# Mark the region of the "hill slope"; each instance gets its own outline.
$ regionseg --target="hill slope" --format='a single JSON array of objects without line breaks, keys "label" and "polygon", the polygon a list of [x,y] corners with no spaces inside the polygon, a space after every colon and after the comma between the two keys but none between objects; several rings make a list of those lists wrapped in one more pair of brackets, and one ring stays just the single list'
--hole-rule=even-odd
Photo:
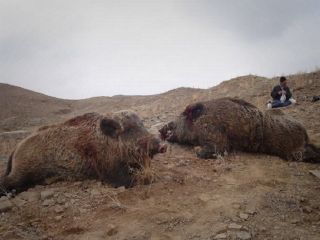
[{"label": "hill slope", "polygon": [[52,97],[47,96],[43,94],[28,90],[18,87],[5,84],[0,84],[0,131],[6,131],[17,130],[23,128],[27,128],[31,126],[37,126],[45,124],[49,122],[59,120],[61,115],[72,112],[71,107],[72,101],[64,100]]}]

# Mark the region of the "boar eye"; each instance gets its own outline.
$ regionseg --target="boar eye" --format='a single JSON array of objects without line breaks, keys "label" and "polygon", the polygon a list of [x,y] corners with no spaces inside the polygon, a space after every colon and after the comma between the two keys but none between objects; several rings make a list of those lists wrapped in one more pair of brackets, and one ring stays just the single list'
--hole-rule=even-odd
[{"label": "boar eye", "polygon": [[105,118],[101,120],[100,125],[101,130],[104,134],[113,138],[114,138],[118,137],[121,130],[121,127],[119,123],[112,119]]},{"label": "boar eye", "polygon": [[187,106],[184,112],[183,113],[184,117],[185,115],[188,120],[193,120],[201,116],[204,110],[204,105],[200,103],[198,103],[191,105]]},{"label": "boar eye", "polygon": [[176,124],[173,122],[169,122],[168,124],[168,128],[171,130],[175,129],[176,128]]}]

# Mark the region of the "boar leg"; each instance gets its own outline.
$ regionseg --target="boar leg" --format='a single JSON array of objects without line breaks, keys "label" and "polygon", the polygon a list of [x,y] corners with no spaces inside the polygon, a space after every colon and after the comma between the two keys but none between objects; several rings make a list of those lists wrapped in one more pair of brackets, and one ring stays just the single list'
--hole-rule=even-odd
[{"label": "boar leg", "polygon": [[196,150],[196,154],[198,158],[205,159],[216,159],[217,157],[216,153],[213,149],[213,148],[208,146],[205,146],[201,147],[197,147]]},{"label": "boar leg", "polygon": [[227,151],[227,153],[230,149],[228,138],[227,134],[224,128],[214,128],[212,127],[211,129],[207,129],[205,133],[201,135],[203,136],[201,140],[200,141],[201,149],[197,152],[197,156],[201,158],[211,158],[215,155],[224,155],[224,152]]},{"label": "boar leg", "polygon": [[26,164],[14,164],[15,160],[11,160],[10,164],[10,168],[8,167],[7,171],[4,176],[3,175],[0,179],[0,191],[10,191],[14,189],[18,192],[20,192],[37,183],[39,183],[44,179],[43,176],[44,176],[42,171],[37,170],[37,166],[33,166],[27,161],[26,160]]}]

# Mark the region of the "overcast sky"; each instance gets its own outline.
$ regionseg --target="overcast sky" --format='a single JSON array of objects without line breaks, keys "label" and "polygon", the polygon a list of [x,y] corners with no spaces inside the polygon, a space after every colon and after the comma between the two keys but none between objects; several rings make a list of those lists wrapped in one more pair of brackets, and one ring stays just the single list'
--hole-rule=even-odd
[{"label": "overcast sky", "polygon": [[95,96],[110,96],[118,94],[130,95],[135,94],[153,94],[183,86],[207,88],[233,77],[249,74],[255,74],[269,77],[301,71],[311,71],[320,66],[320,0],[156,0],[0,0],[0,81],[34,90],[53,96],[65,98],[83,98]]}]

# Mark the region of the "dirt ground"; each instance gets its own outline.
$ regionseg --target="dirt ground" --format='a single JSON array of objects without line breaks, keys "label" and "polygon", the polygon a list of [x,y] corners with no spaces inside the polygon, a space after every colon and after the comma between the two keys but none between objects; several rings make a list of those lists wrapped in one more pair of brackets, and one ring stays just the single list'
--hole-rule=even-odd
[{"label": "dirt ground", "polygon": [[276,157],[264,155],[244,154],[229,155],[223,159],[211,160],[202,160],[195,158],[192,149],[172,145],[167,153],[156,157],[152,163],[156,178],[154,183],[127,189],[121,187],[116,189],[95,181],[55,183],[47,186],[37,186],[10,200],[14,205],[11,210],[0,215],[0,239],[156,239],[320,239],[320,204],[319,200],[320,180],[308,172],[313,169],[320,169],[319,165],[284,161]]}]

